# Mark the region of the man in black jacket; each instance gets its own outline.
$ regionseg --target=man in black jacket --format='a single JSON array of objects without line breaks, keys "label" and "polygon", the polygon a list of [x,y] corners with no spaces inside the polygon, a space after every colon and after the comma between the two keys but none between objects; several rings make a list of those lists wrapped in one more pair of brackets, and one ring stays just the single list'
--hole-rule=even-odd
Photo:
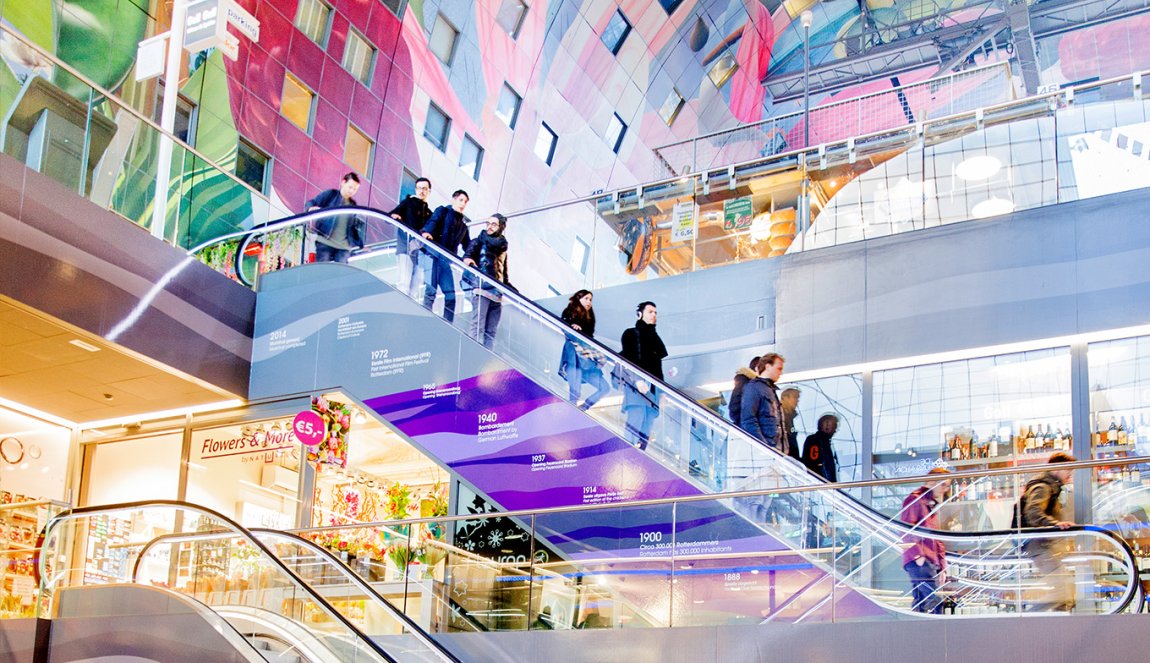
[{"label": "man in black jacket", "polygon": [[392,218],[401,222],[411,233],[398,230],[396,236],[396,252],[399,278],[409,277],[406,288],[412,298],[416,297],[422,284],[418,276],[420,271],[419,256],[422,252],[419,242],[412,241],[412,234],[421,232],[431,216],[431,211],[426,201],[431,191],[431,181],[425,177],[420,177],[415,182],[415,194],[407,197],[389,213]]},{"label": "man in black jacket", "polygon": [[825,414],[818,419],[818,431],[808,436],[805,441],[802,454],[802,462],[810,471],[830,482],[837,482],[837,467],[838,461],[832,445],[831,440],[837,430],[838,418],[835,414]]},{"label": "man in black jacket", "polygon": [[[315,261],[347,263],[351,250],[363,247],[365,236],[365,223],[360,217],[353,215],[327,216],[311,224],[311,229],[315,234]],[[360,179],[356,173],[350,172],[343,176],[340,187],[322,192],[304,204],[307,212],[357,205],[353,197],[360,187]]]},{"label": "man in black jacket", "polygon": [[[1065,554],[1073,550],[1073,538],[1056,538],[1052,536],[1035,536],[1023,545],[1024,552],[1031,556],[1034,567],[1046,591],[1033,602],[1032,609],[1038,611],[1073,611],[1076,602],[1073,570],[1066,567],[1062,560]],[[1056,470],[1060,463],[1074,462],[1076,458],[1064,452],[1057,452],[1047,461],[1054,466],[1027,483],[1016,509],[1015,524],[1025,528],[1056,527],[1065,530],[1074,524],[1064,514],[1061,498],[1064,486],[1070,482],[1074,470]]]},{"label": "man in black jacket", "polygon": [[[662,361],[668,354],[666,347],[656,331],[657,309],[654,302],[646,301],[639,304],[636,310],[638,318],[634,327],[624,331],[621,338],[622,347],[620,355],[627,360],[653,377],[663,381]],[[659,415],[658,392],[654,385],[638,376],[628,373],[623,389],[623,411],[626,416],[626,439],[641,450],[647,447],[655,418]]]},{"label": "man in black jacket", "polygon": [[742,398],[741,427],[766,446],[774,449],[784,455],[788,455],[786,437],[783,431],[783,414],[777,391],[777,383],[783,371],[785,361],[783,357],[775,353],[769,353],[760,358],[757,370],[758,376],[744,387]]},{"label": "man in black jacket", "polygon": [[[422,231],[423,237],[431,241],[452,255],[458,255],[460,249],[470,244],[470,234],[462,213],[469,200],[467,192],[458,189],[452,196],[452,204],[439,207],[432,214]],[[450,323],[454,321],[456,290],[451,265],[447,260],[433,257],[430,280],[425,284],[423,305],[430,310],[434,303],[437,289],[444,293],[444,309],[443,318]]]},{"label": "man in black jacket", "polygon": [[[504,215],[496,213],[487,219],[486,228],[473,240],[469,244],[464,254],[464,262],[492,280],[506,286],[510,286],[507,256],[508,252],[508,242],[504,234],[507,221]],[[501,316],[502,294],[488,283],[473,283],[473,305],[471,335],[489,349],[493,347],[496,332]],[[464,275],[464,282],[468,283],[468,276]]]}]

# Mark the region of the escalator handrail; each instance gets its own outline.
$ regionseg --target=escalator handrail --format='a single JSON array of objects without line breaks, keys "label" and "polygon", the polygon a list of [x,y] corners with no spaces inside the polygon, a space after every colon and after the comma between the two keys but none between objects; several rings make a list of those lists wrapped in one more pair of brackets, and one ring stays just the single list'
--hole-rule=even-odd
[{"label": "escalator handrail", "polygon": [[[442,655],[444,659],[456,663],[463,663],[431,637],[417,624],[403,612],[395,607],[357,574],[349,569],[340,559],[326,549],[305,538],[291,532],[266,528],[249,528],[246,533],[254,535],[264,535],[286,539],[292,544],[297,545],[322,558],[333,567],[339,570],[340,574],[357,589],[370,597],[395,619],[400,622],[419,640]],[[188,533],[169,533],[160,535],[143,545],[137,557],[132,576],[133,582],[138,582],[138,574],[140,566],[149,549],[154,545],[161,545],[169,539],[190,540],[215,537],[219,532],[190,532]]]},{"label": "escalator handrail", "polygon": [[[236,533],[248,539],[248,543],[262,552],[274,567],[278,568],[331,616],[355,636],[365,642],[372,651],[390,663],[400,663],[376,642],[364,634],[342,614],[331,606],[329,602],[283,563],[266,545],[252,536],[248,530],[234,520],[209,508],[175,500],[146,500],[110,505],[99,505],[73,508],[58,514],[51,519],[45,528],[45,541],[56,526],[61,525],[64,521],[140,509],[166,507],[196,512],[208,517],[213,518],[234,529]],[[41,557],[40,564],[44,563],[45,558]],[[189,535],[198,533],[189,531]]]}]

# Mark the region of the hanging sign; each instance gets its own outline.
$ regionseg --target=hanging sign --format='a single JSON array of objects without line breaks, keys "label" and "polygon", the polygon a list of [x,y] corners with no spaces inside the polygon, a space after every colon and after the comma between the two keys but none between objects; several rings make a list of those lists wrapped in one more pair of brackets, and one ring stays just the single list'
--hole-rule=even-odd
[{"label": "hanging sign", "polygon": [[731,199],[724,201],[723,210],[723,228],[726,230],[734,230],[747,228],[751,225],[753,216],[753,206],[751,196]]},{"label": "hanging sign", "polygon": [[676,203],[673,210],[671,224],[671,242],[689,241],[695,238],[697,225],[697,206],[691,201]]}]

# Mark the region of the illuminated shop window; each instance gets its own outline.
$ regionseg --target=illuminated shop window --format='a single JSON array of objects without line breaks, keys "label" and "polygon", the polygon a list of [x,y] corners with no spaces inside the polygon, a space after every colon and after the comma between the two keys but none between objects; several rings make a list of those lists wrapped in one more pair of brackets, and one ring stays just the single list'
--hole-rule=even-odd
[{"label": "illuminated shop window", "polygon": [[309,88],[293,75],[289,73],[285,75],[281,104],[281,114],[302,130],[310,134],[314,116],[315,102],[315,95]]},{"label": "illuminated shop window", "polygon": [[613,114],[609,122],[605,138],[612,151],[617,154],[620,149],[628,127],[617,114]]},{"label": "illuminated shop window", "polygon": [[270,180],[269,173],[271,162],[271,158],[247,141],[241,138],[238,143],[235,173],[237,177],[262,193],[267,193]]},{"label": "illuminated shop window", "polygon": [[672,88],[659,110],[659,116],[668,126],[672,125],[685,103],[683,96],[679,93],[677,89]]},{"label": "illuminated shop window", "polygon": [[708,71],[708,76],[716,87],[721,88],[730,78],[738,68],[738,65],[733,54],[728,50],[721,55],[714,63]]},{"label": "illuminated shop window", "polygon": [[332,9],[318,0],[300,0],[295,19],[295,26],[314,42],[323,48],[326,48],[328,37],[330,33]]},{"label": "illuminated shop window", "polygon": [[451,118],[432,102],[429,107],[427,118],[423,134],[427,139],[441,151],[445,151],[451,122]]},{"label": "illuminated shop window", "polygon": [[534,153],[547,164],[551,166],[557,144],[557,134],[548,126],[546,122],[542,122],[535,146]]},{"label": "illuminated shop window", "polygon": [[454,54],[459,34],[458,30],[445,19],[442,14],[438,14],[429,41],[429,49],[446,65],[450,65]]},{"label": "illuminated shop window", "polygon": [[371,78],[374,66],[376,51],[367,40],[354,30],[349,30],[347,41],[343,55],[342,66],[365,85],[370,85]]},{"label": "illuminated shop window", "polygon": [[601,36],[601,40],[613,54],[618,54],[623,44],[631,30],[631,25],[620,10],[616,10]]},{"label": "illuminated shop window", "polygon": [[524,22],[528,7],[522,0],[503,0],[496,17],[496,21],[513,39],[517,38]]},{"label": "illuminated shop window", "polygon": [[495,114],[498,117],[511,128],[514,129],[516,124],[522,101],[522,97],[513,89],[508,84],[504,83],[500,95]]},{"label": "illuminated shop window", "polygon": [[370,173],[373,150],[373,142],[362,132],[349,123],[346,135],[344,161],[355,171],[366,176]]},{"label": "illuminated shop window", "polygon": [[484,153],[484,149],[470,136],[465,134],[461,150],[459,165],[464,170],[475,180],[479,179]]}]

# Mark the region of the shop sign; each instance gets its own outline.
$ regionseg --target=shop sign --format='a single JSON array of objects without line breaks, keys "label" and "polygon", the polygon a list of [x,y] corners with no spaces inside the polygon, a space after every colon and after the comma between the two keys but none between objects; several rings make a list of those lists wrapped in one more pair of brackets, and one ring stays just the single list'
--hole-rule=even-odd
[{"label": "shop sign", "polygon": [[753,216],[753,205],[751,196],[731,199],[724,201],[723,210],[723,228],[726,230],[734,230],[747,228],[751,225]]},{"label": "shop sign", "polygon": [[326,426],[322,417],[316,412],[309,409],[298,413],[293,420],[292,430],[296,438],[303,444],[307,446],[317,446],[323,441],[326,431]]},{"label": "shop sign", "polygon": [[[231,428],[211,431],[200,441],[193,442],[199,444],[199,458],[203,460],[251,454],[257,454],[294,448],[295,441],[289,431],[277,429],[265,431],[261,429],[253,432],[237,432]],[[222,437],[217,437],[218,431],[225,431]]]},{"label": "shop sign", "polygon": [[671,242],[689,241],[695,238],[697,225],[697,206],[691,201],[676,203],[673,210],[671,229]]}]

